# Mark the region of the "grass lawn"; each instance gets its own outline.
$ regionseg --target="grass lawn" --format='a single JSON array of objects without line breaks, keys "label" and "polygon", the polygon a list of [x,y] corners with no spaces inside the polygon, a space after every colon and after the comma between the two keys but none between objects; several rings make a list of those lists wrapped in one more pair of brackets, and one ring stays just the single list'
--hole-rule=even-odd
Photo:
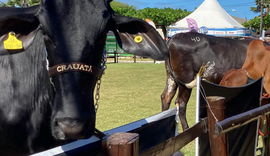
[{"label": "grass lawn", "polygon": [[[106,71],[102,78],[100,93],[99,108],[97,114],[96,126],[99,130],[103,131],[111,129],[123,125],[154,115],[161,112],[161,103],[160,96],[165,86],[166,80],[166,76],[165,67],[164,63],[160,64],[148,63],[122,63],[119,61],[121,63],[108,63]],[[187,118],[190,126],[194,125],[195,121],[195,100],[196,102],[195,89],[194,91],[188,105],[187,110]],[[182,149],[181,148],[182,153],[186,156],[195,156],[195,141],[193,141]],[[170,107],[174,107],[174,99]],[[179,132],[182,132],[181,128],[179,128]]]}]

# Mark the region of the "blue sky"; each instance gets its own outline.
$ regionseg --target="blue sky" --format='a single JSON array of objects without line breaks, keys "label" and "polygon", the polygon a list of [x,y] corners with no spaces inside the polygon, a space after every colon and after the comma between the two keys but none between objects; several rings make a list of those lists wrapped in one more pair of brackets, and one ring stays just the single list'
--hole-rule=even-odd
[{"label": "blue sky", "polygon": [[[142,9],[148,7],[152,8],[154,7],[159,8],[163,8],[167,7],[174,8],[174,9],[179,8],[183,10],[186,9],[189,11],[194,11],[195,7],[199,7],[199,5],[205,0],[115,0],[126,4],[135,6],[138,9]],[[255,7],[255,0],[217,0],[222,7],[226,10],[228,14],[242,18],[252,19],[256,16],[260,15],[260,13],[255,13],[250,11],[250,7]],[[0,1],[5,2],[8,0],[0,0]],[[234,10],[236,11],[231,11]]]},{"label": "blue sky", "polygon": [[[189,11],[194,11],[195,7],[199,7],[202,2],[203,4],[204,0],[115,0],[126,4],[135,6],[138,9],[142,9],[148,7],[152,8],[154,7],[159,8],[163,8],[167,7],[174,8],[174,9],[179,8],[183,10],[186,9]],[[255,2],[255,0],[217,0],[222,7],[226,10],[228,14],[242,18],[252,19],[256,16],[260,15],[260,13],[255,13],[250,11],[250,7],[256,7]],[[231,11],[234,9],[236,11]]]}]

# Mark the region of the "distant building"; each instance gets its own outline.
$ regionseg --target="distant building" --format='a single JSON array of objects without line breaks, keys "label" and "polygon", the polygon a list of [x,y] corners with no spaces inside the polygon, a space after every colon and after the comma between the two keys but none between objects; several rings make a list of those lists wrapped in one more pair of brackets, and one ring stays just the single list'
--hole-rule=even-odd
[{"label": "distant building", "polygon": [[242,18],[230,15],[233,19],[235,19],[238,23],[243,24],[245,22],[246,22],[250,21],[245,18]]}]

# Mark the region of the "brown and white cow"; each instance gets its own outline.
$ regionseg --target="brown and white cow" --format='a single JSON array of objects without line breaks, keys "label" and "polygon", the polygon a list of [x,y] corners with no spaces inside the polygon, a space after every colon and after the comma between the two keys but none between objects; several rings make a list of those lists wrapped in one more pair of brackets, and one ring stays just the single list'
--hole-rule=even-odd
[{"label": "brown and white cow", "polygon": [[186,114],[187,104],[190,97],[193,85],[186,85],[195,82],[194,78],[200,69],[200,67],[208,63],[211,63],[202,77],[214,83],[218,84],[224,75],[227,71],[233,68],[241,68],[243,64],[246,57],[246,51],[249,44],[251,40],[237,40],[206,35],[193,32],[188,33],[180,33],[173,36],[167,43],[169,48],[170,54],[170,59],[165,62],[166,73],[167,73],[166,85],[162,94],[161,93],[162,109],[163,111],[169,109],[171,101],[176,93],[177,89],[178,89],[177,97],[175,103],[179,105],[179,115],[183,129],[188,129],[188,124],[186,118]]}]

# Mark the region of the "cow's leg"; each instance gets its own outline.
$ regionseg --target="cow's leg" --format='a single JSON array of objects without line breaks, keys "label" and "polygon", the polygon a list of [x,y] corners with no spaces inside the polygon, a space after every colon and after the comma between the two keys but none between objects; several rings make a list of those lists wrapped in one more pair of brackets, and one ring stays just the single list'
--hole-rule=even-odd
[{"label": "cow's leg", "polygon": [[191,94],[192,89],[189,89],[184,86],[180,85],[179,84],[178,90],[179,88],[178,93],[178,95],[176,101],[176,105],[179,105],[179,116],[181,123],[183,131],[189,128],[186,117],[186,112],[187,104]]},{"label": "cow's leg", "polygon": [[177,86],[178,86],[176,82],[174,80],[172,76],[167,73],[167,77],[166,84],[165,88],[162,94],[161,94],[162,110],[163,111],[168,110],[170,106],[171,101],[175,94],[177,90]]},{"label": "cow's leg", "polygon": [[166,80],[166,85],[164,90],[162,94],[161,94],[162,110],[163,111],[168,110],[170,106],[171,101],[173,98],[177,90],[178,84],[175,82],[170,70],[167,64],[168,63],[166,59],[165,63],[166,75],[167,75]]}]

